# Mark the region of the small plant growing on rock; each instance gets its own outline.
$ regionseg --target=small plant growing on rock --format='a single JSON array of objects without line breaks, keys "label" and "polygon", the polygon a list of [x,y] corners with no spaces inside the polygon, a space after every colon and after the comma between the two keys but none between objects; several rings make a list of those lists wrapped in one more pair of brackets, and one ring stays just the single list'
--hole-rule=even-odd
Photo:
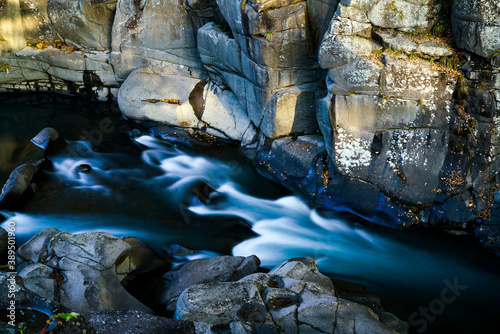
[{"label": "small plant growing on rock", "polygon": [[31,47],[36,50],[39,49],[43,49],[47,48],[47,45],[45,43],[41,42],[40,43],[34,44],[28,43],[27,46]]},{"label": "small plant growing on rock", "polygon": [[247,2],[247,0],[244,0],[241,4],[240,6],[242,10],[244,10],[246,6]]},{"label": "small plant growing on rock", "polygon": [[[459,75],[458,78],[458,82],[457,80],[458,86],[458,91],[460,96],[465,95],[467,92],[466,80],[464,76],[463,75]],[[460,97],[459,99],[461,99]]]},{"label": "small plant growing on rock", "polygon": [[268,31],[265,33],[265,37],[267,41],[272,41],[273,37],[273,33],[272,31]]},{"label": "small plant growing on rock", "polygon": [[442,36],[445,34],[447,27],[445,23],[443,22],[438,22],[432,27],[431,31],[433,35],[438,36]]},{"label": "small plant growing on rock", "polygon": [[9,73],[9,69],[12,68],[7,63],[3,62],[1,62],[0,65],[0,72],[5,72]]},{"label": "small plant growing on rock", "polygon": [[450,57],[444,56],[440,58],[440,62],[442,66],[448,67],[452,67],[451,59],[449,58]]},{"label": "small plant growing on rock", "polygon": [[410,59],[413,59],[416,60],[420,58],[415,54],[411,53],[409,56]]},{"label": "small plant growing on rock", "polygon": [[397,8],[396,5],[396,1],[392,1],[389,5],[390,9],[392,10],[399,16],[400,20],[403,20],[404,16],[404,13]]},{"label": "small plant growing on rock", "polygon": [[393,50],[392,48],[389,48],[385,49],[385,52],[389,53],[387,54],[396,55],[400,55],[402,54],[401,51],[397,50]]},{"label": "small plant growing on rock", "polygon": [[44,334],[46,333],[46,329],[52,322],[53,321],[61,322],[64,321],[69,321],[73,318],[78,318],[79,314],[75,312],[70,312],[72,313],[60,313],[50,316],[51,317],[47,320],[47,324],[46,326],[40,333],[40,334]]}]

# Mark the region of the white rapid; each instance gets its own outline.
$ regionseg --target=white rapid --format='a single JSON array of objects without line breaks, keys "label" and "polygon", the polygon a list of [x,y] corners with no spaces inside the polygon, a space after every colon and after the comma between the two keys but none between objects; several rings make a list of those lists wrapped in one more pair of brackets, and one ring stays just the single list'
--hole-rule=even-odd
[{"label": "white rapid", "polygon": [[[316,259],[321,271],[337,278],[363,283],[369,290],[382,296],[387,303],[392,303],[408,314],[436,298],[444,287],[444,280],[457,280],[468,288],[442,319],[477,310],[472,306],[480,303],[493,310],[495,305],[487,305],[496,284],[500,275],[492,260],[471,243],[440,235],[364,227],[362,219],[327,215],[311,208],[297,196],[277,195],[282,192],[260,176],[243,160],[230,155],[214,157],[193,149],[181,148],[150,137],[140,137],[133,140],[142,152],[135,157],[124,154],[95,152],[86,142],[72,142],[84,155],[59,155],[52,158],[54,168],[47,175],[55,179],[58,186],[34,197],[24,212],[1,212],[7,219],[2,225],[15,220],[19,239],[24,240],[46,228],[54,227],[67,232],[77,233],[95,230],[105,231],[118,236],[133,235],[159,248],[175,242],[206,251],[201,257],[232,251],[234,255],[257,255],[262,261],[262,265],[269,268],[291,257],[310,256]],[[90,170],[82,171],[82,165],[90,165]]]}]

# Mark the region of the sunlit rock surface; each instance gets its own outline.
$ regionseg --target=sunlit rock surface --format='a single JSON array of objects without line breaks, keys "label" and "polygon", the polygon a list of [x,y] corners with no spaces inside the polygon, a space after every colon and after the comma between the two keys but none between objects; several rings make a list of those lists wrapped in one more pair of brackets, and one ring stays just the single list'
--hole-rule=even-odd
[{"label": "sunlit rock surface", "polygon": [[[0,91],[52,91],[83,95],[99,101],[117,100],[125,116],[137,120],[187,128],[192,132],[240,142],[245,153],[268,176],[302,193],[315,206],[323,208],[340,207],[385,225],[401,227],[419,223],[463,230],[488,220],[497,188],[500,93],[500,21],[497,1],[469,1],[391,0],[265,1],[261,0],[113,1],[10,0],[0,3]],[[320,134],[324,140],[316,140],[314,153],[301,154],[285,142]],[[281,163],[282,154],[291,159],[300,163]],[[306,173],[305,165],[310,167],[302,180],[295,175],[297,170]]]}]

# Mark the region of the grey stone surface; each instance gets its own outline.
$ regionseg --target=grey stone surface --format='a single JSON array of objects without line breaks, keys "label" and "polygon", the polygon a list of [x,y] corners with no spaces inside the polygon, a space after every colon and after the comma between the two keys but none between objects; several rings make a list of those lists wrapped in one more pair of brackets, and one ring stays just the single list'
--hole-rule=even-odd
[{"label": "grey stone surface", "polygon": [[352,333],[362,327],[364,333],[408,333],[408,325],[389,314],[384,314],[385,324],[379,321],[378,315],[366,306],[347,301],[336,297],[332,281],[318,271],[315,261],[311,258],[297,258],[286,261],[266,274],[259,273],[247,276],[236,282],[215,283],[194,285],[188,288],[180,295],[174,318],[194,321],[196,333],[215,333],[223,328],[229,333],[338,333]]},{"label": "grey stone surface", "polygon": [[111,45],[111,30],[113,22],[115,16],[116,0],[49,0],[46,3],[48,17],[52,26],[63,39],[66,43],[80,47],[87,47],[99,50],[103,50],[108,49]]},{"label": "grey stone surface", "polygon": [[44,161],[44,159],[33,161],[24,163],[15,169],[10,175],[7,181],[3,186],[2,191],[0,195],[0,206],[6,206],[10,205],[22,195],[28,188],[35,174],[37,173]]},{"label": "grey stone surface", "polygon": [[252,274],[258,269],[260,262],[256,256],[244,257],[223,256],[206,259],[194,260],[187,263],[174,271],[165,274],[163,278],[165,282],[165,289],[162,296],[162,302],[167,305],[167,310],[175,311],[175,305],[180,294],[187,288],[193,285],[203,283],[236,281],[245,276]]},{"label": "grey stone surface", "polygon": [[[134,70],[142,66],[146,66],[157,72],[170,75],[182,75],[200,79],[206,78],[206,73],[199,58],[196,43],[196,29],[183,2],[158,0],[146,1],[119,0],[116,5],[116,13],[112,29],[111,40],[111,47],[113,54],[111,62],[115,69],[117,78],[122,82]],[[165,19],[165,13],[168,13],[168,19]]]},{"label": "grey stone surface", "polygon": [[368,17],[372,24],[375,26],[387,28],[408,28],[415,27],[430,28],[437,20],[438,7],[431,1],[419,1],[416,3],[411,3],[410,1],[390,0],[379,0],[373,5],[368,12]]},{"label": "grey stone surface", "polygon": [[500,5],[497,1],[479,0],[474,0],[470,1],[464,0],[458,0],[453,3],[451,22],[456,41],[459,47],[487,58],[491,56],[500,50],[500,14],[499,16]]},{"label": "grey stone surface", "polygon": [[[152,260],[151,254],[147,255],[143,245],[134,240],[116,238],[107,233],[93,232],[72,235],[55,229],[51,229],[40,232],[19,249],[19,261],[22,266],[23,259],[29,261],[19,275],[26,279],[25,284],[26,288],[42,294],[45,298],[58,301],[63,305],[76,312],[85,315],[111,308],[122,308],[150,313],[150,309],[128,294],[120,282],[127,274],[146,271],[158,267]],[[138,264],[139,259],[144,262]]]},{"label": "grey stone surface", "polygon": [[159,334],[163,333],[180,334],[194,334],[195,332],[192,323],[185,321],[181,321],[149,314],[138,311],[106,310],[94,313],[88,317],[88,321],[94,328],[97,334],[119,333],[122,334]]}]

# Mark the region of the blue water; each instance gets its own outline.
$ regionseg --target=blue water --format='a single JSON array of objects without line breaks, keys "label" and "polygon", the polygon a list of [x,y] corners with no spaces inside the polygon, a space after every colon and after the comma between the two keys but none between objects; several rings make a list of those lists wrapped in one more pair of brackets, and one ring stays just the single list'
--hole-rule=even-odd
[{"label": "blue water", "polygon": [[[450,236],[430,231],[396,231],[370,226],[360,218],[340,216],[330,212],[317,212],[297,197],[261,177],[238,153],[236,148],[201,149],[174,144],[146,136],[130,138],[126,123],[114,113],[105,110],[98,115],[90,114],[89,118],[113,117],[118,130],[97,145],[90,140],[72,140],[68,150],[51,157],[53,169],[45,171],[36,193],[30,197],[14,212],[1,213],[10,221],[16,221],[18,242],[22,243],[41,230],[51,227],[73,233],[95,230],[106,231],[117,236],[134,235],[160,250],[170,244],[176,243],[204,251],[202,256],[231,253],[235,255],[257,255],[264,266],[270,268],[291,257],[310,256],[316,259],[321,271],[333,277],[363,284],[368,291],[381,296],[383,304],[392,312],[405,319],[412,316],[415,332],[436,333],[478,333],[495,332],[500,290],[496,288],[500,278],[499,262],[497,258],[479,248],[469,236]],[[47,115],[37,121],[37,128],[59,125],[60,103],[28,106],[17,99],[15,114],[37,108],[37,115]],[[0,128],[4,137],[16,139],[0,141],[0,152],[13,142],[19,143],[32,137],[32,130],[25,131],[23,122]],[[82,117],[90,107],[84,102],[73,100],[72,108],[65,108],[65,125],[73,112]],[[451,297],[450,284],[460,285],[455,301],[445,303],[442,296]],[[10,119],[15,111],[0,104],[0,119]],[[439,314],[425,319],[418,311],[430,307]],[[95,129],[95,122],[87,121],[78,127],[78,131]],[[91,173],[78,172],[76,167],[86,163],[92,167]]]}]

